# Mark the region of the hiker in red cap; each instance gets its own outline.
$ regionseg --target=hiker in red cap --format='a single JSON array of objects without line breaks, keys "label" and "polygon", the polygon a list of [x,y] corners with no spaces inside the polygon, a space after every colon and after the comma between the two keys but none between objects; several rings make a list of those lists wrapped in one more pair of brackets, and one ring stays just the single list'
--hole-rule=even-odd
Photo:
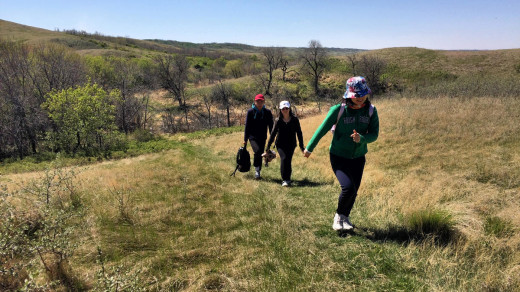
[{"label": "hiker in red cap", "polygon": [[254,155],[253,165],[255,168],[255,179],[261,179],[262,154],[264,153],[265,144],[267,139],[267,131],[271,133],[273,126],[273,118],[272,113],[269,109],[265,108],[265,98],[261,93],[255,96],[252,108],[248,110],[246,117],[244,139],[243,144],[245,148],[249,139]]}]

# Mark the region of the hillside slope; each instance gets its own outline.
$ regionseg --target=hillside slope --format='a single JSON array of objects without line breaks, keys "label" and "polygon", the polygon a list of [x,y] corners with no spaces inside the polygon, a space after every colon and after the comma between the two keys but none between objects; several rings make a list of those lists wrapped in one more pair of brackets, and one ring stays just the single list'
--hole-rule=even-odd
[{"label": "hillside slope", "polygon": [[[117,53],[123,55],[145,55],[151,52],[171,52],[169,53],[183,52],[200,53],[201,47],[206,52],[214,52],[238,54],[261,54],[261,47],[235,43],[196,43],[168,40],[161,40],[153,39],[141,40],[122,37],[106,36],[96,33],[87,33],[79,31],[69,30],[75,34],[70,34],[63,32],[47,30],[6,21],[0,19],[0,38],[27,42],[32,44],[36,44],[42,42],[51,42],[60,43],[70,47],[82,54],[93,55],[105,55]],[[331,55],[344,55],[362,51],[358,49],[340,48],[326,48]],[[284,48],[287,54],[297,54],[302,48]]]},{"label": "hillside slope", "polygon": [[[103,284],[103,279],[119,279],[123,285],[138,285],[149,290],[303,291],[348,290],[364,291],[399,290],[440,290],[444,291],[479,290],[514,291],[520,284],[518,269],[520,265],[519,205],[520,187],[520,126],[517,122],[520,99],[489,99],[387,99],[374,101],[380,115],[381,129],[379,140],[370,145],[364,179],[351,219],[358,227],[353,235],[339,236],[331,228],[339,187],[330,169],[328,158],[329,135],[324,137],[309,159],[296,152],[293,162],[294,187],[282,188],[277,159],[263,171],[264,180],[254,181],[251,173],[228,176],[234,168],[234,156],[242,138],[242,132],[188,141],[182,134],[173,138],[174,150],[89,166],[80,171],[76,185],[86,212],[81,224],[68,240],[79,245],[69,259],[72,274],[88,288]],[[304,141],[308,141],[325,115],[302,119]],[[26,180],[35,173],[3,176],[0,181],[28,185]],[[100,259],[104,262],[105,278],[95,278],[101,268]],[[416,222],[418,217],[435,228],[429,229]],[[445,231],[453,221],[453,230]]]}]

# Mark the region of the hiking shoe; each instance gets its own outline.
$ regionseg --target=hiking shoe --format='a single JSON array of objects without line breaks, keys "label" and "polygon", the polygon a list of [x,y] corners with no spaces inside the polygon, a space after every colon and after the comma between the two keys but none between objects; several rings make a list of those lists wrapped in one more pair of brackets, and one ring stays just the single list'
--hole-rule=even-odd
[{"label": "hiking shoe", "polygon": [[283,181],[282,183],[282,187],[289,187],[290,186],[290,182],[288,181]]},{"label": "hiking shoe", "polygon": [[334,230],[338,231],[343,229],[343,222],[342,217],[343,219],[344,215],[340,215],[336,213],[334,217],[333,224],[332,226]]},{"label": "hiking shoe", "polygon": [[341,229],[346,230],[352,230],[354,227],[354,225],[350,222],[349,217],[342,215],[339,216],[343,216],[342,226],[343,228]]}]

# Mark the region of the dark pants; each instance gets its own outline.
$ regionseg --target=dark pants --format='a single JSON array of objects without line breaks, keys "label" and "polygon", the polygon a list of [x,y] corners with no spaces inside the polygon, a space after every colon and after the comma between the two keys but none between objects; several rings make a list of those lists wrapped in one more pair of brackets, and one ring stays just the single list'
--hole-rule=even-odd
[{"label": "dark pants", "polygon": [[254,154],[253,166],[256,167],[260,167],[261,170],[262,162],[262,155],[264,151],[266,140],[258,140],[250,139],[250,144]]},{"label": "dark pants", "polygon": [[342,215],[349,216],[355,201],[362,177],[365,163],[365,156],[353,159],[344,158],[330,153],[330,159],[332,168],[341,186],[341,192],[338,201],[337,213]]},{"label": "dark pants", "polygon": [[295,148],[277,148],[280,158],[280,168],[282,180],[286,181],[290,181],[292,172],[292,159],[295,149]]}]

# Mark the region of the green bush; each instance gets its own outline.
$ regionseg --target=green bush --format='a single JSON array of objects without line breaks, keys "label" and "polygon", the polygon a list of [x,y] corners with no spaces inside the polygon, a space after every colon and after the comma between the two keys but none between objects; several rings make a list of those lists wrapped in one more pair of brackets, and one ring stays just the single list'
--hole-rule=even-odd
[{"label": "green bush", "polygon": [[99,152],[117,145],[112,145],[108,143],[119,141],[119,139],[113,139],[116,131],[114,119],[114,114],[115,108],[112,102],[120,97],[120,93],[116,90],[108,93],[95,83],[64,90],[51,92],[42,106],[48,112],[49,118],[53,121],[57,128],[57,130],[48,134],[48,138],[53,144],[53,150],[62,150],[68,153],[82,151],[88,154],[99,153]]},{"label": "green bush", "polygon": [[135,141],[142,142],[146,142],[158,139],[158,136],[157,136],[153,133],[147,130],[142,129],[138,129],[132,133],[132,137]]}]

